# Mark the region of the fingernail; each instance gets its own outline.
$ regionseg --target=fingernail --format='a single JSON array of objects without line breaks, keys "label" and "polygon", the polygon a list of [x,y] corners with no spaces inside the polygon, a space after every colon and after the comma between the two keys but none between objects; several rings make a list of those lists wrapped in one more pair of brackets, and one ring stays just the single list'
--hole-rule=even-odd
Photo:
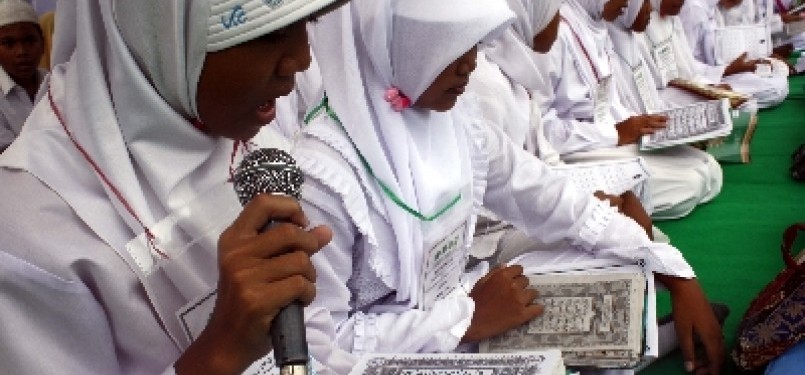
[{"label": "fingernail", "polygon": [[685,361],[684,364],[685,370],[688,372],[693,372],[694,368],[694,363],[691,361]]}]

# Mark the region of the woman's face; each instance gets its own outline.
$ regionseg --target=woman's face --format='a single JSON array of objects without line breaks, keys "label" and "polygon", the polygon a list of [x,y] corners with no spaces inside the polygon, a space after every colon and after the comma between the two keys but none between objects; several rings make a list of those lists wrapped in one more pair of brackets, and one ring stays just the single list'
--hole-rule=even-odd
[{"label": "woman's face", "polygon": [[476,66],[477,46],[475,46],[448,66],[437,76],[433,82],[417,100],[414,105],[419,108],[428,109],[438,111],[448,111],[454,107],[459,96],[463,94],[468,83],[470,75],[474,70]]},{"label": "woman's face", "polygon": [[277,98],[289,94],[294,86],[296,73],[307,69],[311,61],[305,25],[305,21],[299,21],[284,28],[263,36],[227,49],[207,54],[198,85],[197,95],[198,111],[201,119],[210,135],[224,137],[236,140],[247,140],[256,135],[260,128],[274,119]]},{"label": "woman's face", "polygon": [[560,18],[558,11],[557,13],[547,26],[533,37],[533,51],[540,53],[547,53],[551,48],[557,38]]},{"label": "woman's face", "polygon": [[650,21],[650,16],[652,9],[651,5],[649,0],[644,0],[642,5],[634,22],[631,27],[632,31],[641,33],[645,31]]},{"label": "woman's face", "polygon": [[659,12],[661,16],[675,16],[679,14],[686,0],[662,0]]},{"label": "woman's face", "polygon": [[627,6],[628,0],[610,0],[605,3],[602,13],[602,16],[605,21],[609,22],[613,22],[616,18],[622,14],[624,10]]}]

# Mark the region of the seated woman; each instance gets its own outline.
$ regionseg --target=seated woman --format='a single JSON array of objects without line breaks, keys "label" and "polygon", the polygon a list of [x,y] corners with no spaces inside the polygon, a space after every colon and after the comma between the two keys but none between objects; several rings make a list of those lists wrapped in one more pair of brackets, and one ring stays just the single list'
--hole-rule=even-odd
[{"label": "seated woman", "polygon": [[[742,0],[687,0],[679,13],[680,20],[694,57],[698,62],[704,65],[701,71],[709,71],[707,75],[713,84],[722,81],[730,86],[733,90],[750,95],[757,100],[758,108],[766,108],[775,106],[781,103],[788,94],[788,69],[785,64],[773,58],[759,59],[747,59],[745,53],[727,64],[717,58],[716,51],[718,47],[715,43],[722,43],[716,35],[716,29],[725,27],[724,12],[740,4]],[[746,51],[756,55],[764,55],[763,51]],[[764,69],[770,72],[761,73]]]},{"label": "seated woman", "polygon": [[[649,153],[647,157],[656,172],[650,180],[652,189],[663,189],[659,196],[670,197],[668,202],[658,202],[659,205],[671,203],[675,209],[662,210],[665,218],[683,217],[693,210],[696,205],[708,202],[718,195],[722,186],[722,171],[719,164],[710,154],[688,145],[680,145]],[[614,76],[618,84],[621,102],[633,112],[646,114],[676,106],[664,101],[660,95],[649,67],[641,52],[639,39],[636,33],[642,33],[649,23],[652,8],[649,0],[629,0],[628,6],[622,15],[612,22],[607,23],[608,31],[614,47],[615,57],[611,61],[614,67]]]},{"label": "seated woman", "polygon": [[650,175],[648,182],[653,219],[672,219],[687,215],[699,203],[718,193],[721,184],[712,184],[721,177],[712,175],[710,162],[697,154],[662,151],[647,153],[638,151],[637,142],[642,135],[649,134],[665,126],[665,117],[637,112],[625,106],[619,94],[621,83],[614,77],[617,57],[606,29],[606,20],[611,21],[618,17],[626,2],[619,0],[568,0],[560,10],[562,20],[556,45],[544,57],[536,56],[545,85],[534,93],[543,114],[544,136],[566,162],[642,157]]},{"label": "seated woman", "polygon": [[[564,165],[558,155],[542,136],[541,113],[529,93],[543,86],[533,58],[534,53],[546,53],[555,42],[559,23],[559,8],[564,0],[535,1],[531,0],[509,0],[508,4],[517,16],[514,24],[500,36],[483,44],[478,56],[476,69],[471,78],[467,90],[477,98],[480,112],[488,124],[502,129],[514,142],[552,166]],[[494,219],[494,215],[485,211],[478,221],[473,256],[489,260],[494,255],[494,262],[505,262],[524,251],[555,248],[558,244],[547,244],[535,243],[522,233]],[[645,181],[637,181],[625,191],[606,191],[608,186],[598,186],[595,194],[602,198],[606,197],[625,214],[643,226],[650,238],[654,237],[655,228],[639,197],[649,193],[644,189]],[[575,167],[586,168],[601,168],[588,163],[575,163]]]},{"label": "seated woman", "polygon": [[[513,16],[502,3],[474,0],[353,0],[350,13],[318,20],[314,48],[319,59],[342,63],[320,65],[327,97],[311,117],[294,152],[308,179],[301,202],[312,223],[328,222],[334,231],[333,241],[313,258],[317,271],[318,297],[311,306],[331,312],[332,327],[319,327],[336,332],[338,346],[353,353],[450,352],[463,343],[474,343],[514,328],[540,314],[542,308],[531,303],[536,292],[526,289],[527,282],[519,265],[495,269],[477,282],[464,273],[474,209],[481,204],[531,237],[551,241],[568,239],[570,251],[595,257],[647,261],[648,269],[671,290],[676,324],[691,369],[696,362],[717,372],[723,360],[723,344],[717,322],[689,265],[675,247],[651,242],[641,227],[589,193],[578,192],[574,186],[510,140],[498,129],[483,123],[471,98],[462,95],[475,65],[476,43],[507,28]],[[708,349],[707,359],[693,356],[693,334],[700,336]]]}]

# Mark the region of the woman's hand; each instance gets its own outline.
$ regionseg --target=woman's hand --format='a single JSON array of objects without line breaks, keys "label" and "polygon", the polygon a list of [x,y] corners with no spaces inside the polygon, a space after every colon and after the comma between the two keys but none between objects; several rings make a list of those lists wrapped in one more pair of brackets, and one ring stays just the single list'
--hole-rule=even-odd
[{"label": "woman's hand", "polygon": [[533,319],[542,314],[543,307],[533,303],[538,294],[536,290],[526,288],[529,284],[528,280],[523,274],[522,266],[515,265],[495,268],[477,282],[470,294],[471,298],[475,301],[475,309],[470,326],[462,339],[462,343],[471,343],[490,338],[519,326]]},{"label": "woman's hand", "polygon": [[[725,358],[724,342],[721,328],[703,291],[696,279],[685,279],[656,274],[657,279],[669,288],[671,295],[673,315],[678,339],[685,363],[684,367],[689,373],[719,375]],[[695,336],[701,341],[705,351],[705,357],[701,358],[695,349]]]},{"label": "woman's hand", "polygon": [[[247,204],[237,219],[221,235],[218,242],[219,278],[216,303],[207,326],[175,364],[177,374],[239,374],[255,361],[268,353],[272,349],[268,333],[271,323],[281,309],[296,300],[309,304],[314,298],[316,273],[309,257],[330,241],[332,234],[328,228],[322,226],[305,231],[308,222],[298,202],[290,197],[259,195]],[[278,223],[261,232],[268,221]]]},{"label": "woman's hand", "polygon": [[728,65],[724,72],[724,76],[747,72],[755,72],[758,64],[770,64],[769,62],[761,59],[751,60],[746,59],[748,53],[744,53],[741,55]]},{"label": "woman's hand", "polygon": [[634,116],[616,125],[616,129],[618,133],[618,145],[636,144],[643,135],[651,134],[666,127],[667,125],[667,117],[662,115],[640,115],[638,116]]}]

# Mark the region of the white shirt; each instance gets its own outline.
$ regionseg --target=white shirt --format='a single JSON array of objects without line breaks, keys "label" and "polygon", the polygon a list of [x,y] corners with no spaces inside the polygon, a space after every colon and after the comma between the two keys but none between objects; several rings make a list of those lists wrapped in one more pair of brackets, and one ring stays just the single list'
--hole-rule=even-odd
[{"label": "white shirt", "polygon": [[[0,153],[19,135],[25,121],[33,108],[34,101],[32,101],[26,90],[15,82],[1,66],[0,68],[0,101]],[[40,83],[46,72],[40,69],[38,79]]]}]

